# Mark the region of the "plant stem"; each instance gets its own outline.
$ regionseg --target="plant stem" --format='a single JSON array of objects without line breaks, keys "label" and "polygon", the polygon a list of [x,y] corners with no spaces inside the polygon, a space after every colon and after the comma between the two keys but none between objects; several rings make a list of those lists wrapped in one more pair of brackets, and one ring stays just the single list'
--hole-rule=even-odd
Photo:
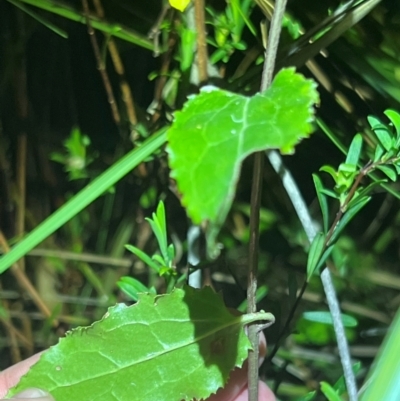
[{"label": "plant stem", "polygon": [[101,54],[98,42],[93,28],[90,21],[90,12],[87,0],[82,0],[82,4],[84,12],[86,19],[87,28],[90,39],[96,60],[98,69],[100,73],[107,96],[108,102],[110,106],[113,119],[117,127],[119,127],[121,120],[119,111],[117,107],[117,103],[115,99],[112,87],[106,69],[105,61],[102,60]]},{"label": "plant stem", "polygon": [[[261,195],[264,160],[262,152],[255,153],[251,199],[250,231],[248,281],[247,290],[247,313],[255,313],[257,309],[256,300],[257,280],[258,260],[259,226]],[[258,338],[258,331],[256,323],[248,326],[248,336],[252,346],[253,350],[249,352],[248,382],[249,394],[249,401],[258,401],[258,361],[259,357]]]},{"label": "plant stem", "polygon": [[[352,367],[351,359],[343,324],[341,318],[339,304],[329,270],[326,266],[320,274],[329,308],[331,313],[338,346],[339,353],[343,369],[346,385],[350,401],[357,401],[357,387]],[[268,157],[275,171],[280,175],[284,187],[288,195],[292,202],[301,223],[305,231],[310,243],[311,243],[316,233],[311,217],[306,206],[299,190],[293,178],[290,173],[283,164],[281,156],[275,151],[268,152]]]},{"label": "plant stem", "polygon": [[199,80],[200,84],[204,84],[208,80],[208,76],[207,67],[208,61],[207,46],[205,28],[205,5],[204,0],[195,0],[194,4],[195,8],[195,21],[197,37],[197,61],[199,73]]},{"label": "plant stem", "polygon": [[[262,184],[264,161],[264,155],[261,151],[255,154],[254,162],[253,179],[251,198],[250,232],[249,253],[248,283],[247,288],[247,302],[248,300],[247,313],[255,313],[257,308],[256,301],[258,258],[259,232],[259,224]],[[286,0],[277,0],[272,18],[262,75],[261,92],[265,91],[271,84],[275,67],[275,63],[284,12],[286,5]],[[248,382],[249,394],[249,401],[258,401],[258,336],[259,332],[256,325],[249,325],[248,334],[253,350],[249,352]]]}]

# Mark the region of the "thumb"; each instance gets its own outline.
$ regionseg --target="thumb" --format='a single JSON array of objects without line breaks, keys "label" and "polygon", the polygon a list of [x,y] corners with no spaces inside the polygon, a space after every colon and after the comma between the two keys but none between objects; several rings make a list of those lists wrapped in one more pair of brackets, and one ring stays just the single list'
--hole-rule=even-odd
[{"label": "thumb", "polygon": [[23,391],[22,392],[15,395],[11,398],[12,400],[27,401],[35,400],[36,401],[54,401],[54,398],[48,393],[40,389],[35,388],[31,388]]}]

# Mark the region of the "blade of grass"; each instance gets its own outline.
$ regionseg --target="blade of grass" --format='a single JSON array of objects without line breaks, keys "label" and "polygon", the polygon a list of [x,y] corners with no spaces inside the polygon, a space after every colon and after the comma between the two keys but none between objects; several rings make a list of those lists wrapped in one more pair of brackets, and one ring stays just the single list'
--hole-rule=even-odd
[{"label": "blade of grass", "polygon": [[[149,50],[154,50],[153,43],[145,37],[131,30],[126,28],[119,24],[105,22],[90,14],[90,23],[93,28],[128,42],[132,43]],[[22,2],[52,13],[73,21],[86,24],[86,18],[82,13],[74,9],[59,1],[47,0],[19,0]]]},{"label": "blade of grass", "polygon": [[141,146],[131,151],[108,169],[100,175],[44,221],[6,254],[0,260],[0,274],[8,268],[19,259],[25,255],[31,250],[87,206],[96,199],[138,165],[164,144],[166,140],[166,129],[164,128],[144,142]]},{"label": "blade of grass", "polygon": [[58,27],[54,24],[47,20],[43,18],[35,12],[31,10],[27,7],[23,5],[20,1],[8,0],[7,1],[9,2],[20,9],[24,12],[29,15],[43,25],[65,39],[67,39],[68,35],[65,31]]}]

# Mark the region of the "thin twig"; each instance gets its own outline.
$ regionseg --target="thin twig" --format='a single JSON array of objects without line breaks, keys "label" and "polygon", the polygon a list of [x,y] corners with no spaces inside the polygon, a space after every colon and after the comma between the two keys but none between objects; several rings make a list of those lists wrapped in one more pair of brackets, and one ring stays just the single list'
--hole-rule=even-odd
[{"label": "thin twig", "polygon": [[[261,200],[262,184],[264,160],[263,153],[259,152],[255,154],[253,174],[253,178],[251,198],[250,233],[249,250],[248,284],[247,285],[247,313],[254,313],[257,311],[256,298],[257,283],[258,261],[259,231],[260,208]],[[259,332],[257,324],[253,324],[248,327],[248,336],[253,349],[249,352],[248,377],[249,401],[258,401],[258,358],[259,360],[258,342]]]},{"label": "thin twig", "polygon": [[[340,308],[329,270],[326,266],[320,274],[329,308],[331,313],[338,345],[338,349],[343,369],[345,380],[350,401],[357,401],[357,386],[352,366],[350,354],[343,324],[341,319]],[[310,243],[311,243],[316,234],[316,231],[306,205],[298,188],[296,183],[290,173],[283,164],[282,159],[278,152],[274,151],[267,152],[269,160],[276,172],[280,175],[284,187],[288,195],[292,202],[301,223],[305,231]]]},{"label": "thin twig", "polygon": [[112,88],[106,69],[105,63],[102,59],[100,50],[90,18],[90,12],[87,0],[82,0],[82,4],[86,20],[88,32],[96,59],[98,69],[100,73],[110,106],[112,114],[115,124],[119,127],[121,120]]},{"label": "thin twig", "polygon": [[[47,318],[51,317],[51,312],[31,282],[23,271],[21,271],[15,262],[12,266],[11,271],[17,280],[20,286],[26,290],[30,296],[32,300],[38,308]],[[9,252],[10,250],[9,246],[5,237],[4,236],[2,231],[0,229],[0,245],[3,249],[5,253]],[[52,322],[53,326],[58,326],[58,321],[54,320]]]},{"label": "thin twig", "polygon": [[[111,37],[106,37],[108,49],[110,53],[111,59],[113,63],[115,70],[119,77],[122,100],[124,102],[127,115],[130,124],[130,128],[134,127],[138,122],[137,116],[135,108],[133,96],[129,85],[126,79],[125,73],[125,69],[115,40]],[[104,19],[105,15],[104,10],[102,4],[100,0],[92,0],[97,14],[100,19]]]},{"label": "thin twig", "polygon": [[[255,154],[254,162],[253,179],[251,198],[250,233],[247,296],[248,305],[247,312],[252,313],[256,312],[256,300],[257,280],[258,262],[259,228],[260,209],[262,186],[262,176],[264,161],[264,155],[261,151]],[[261,92],[265,91],[271,84],[275,67],[275,63],[278,45],[280,36],[282,21],[286,5],[286,0],[276,0],[275,9],[272,17],[264,63],[261,87]],[[248,329],[248,334],[253,350],[249,352],[248,378],[249,388],[249,401],[258,401],[258,330],[257,325],[250,325]]]},{"label": "thin twig", "polygon": [[208,58],[206,37],[205,24],[205,4],[204,0],[195,0],[195,20],[197,35],[197,62],[199,73],[199,80],[200,84],[207,82],[208,78],[207,66],[208,64]]}]

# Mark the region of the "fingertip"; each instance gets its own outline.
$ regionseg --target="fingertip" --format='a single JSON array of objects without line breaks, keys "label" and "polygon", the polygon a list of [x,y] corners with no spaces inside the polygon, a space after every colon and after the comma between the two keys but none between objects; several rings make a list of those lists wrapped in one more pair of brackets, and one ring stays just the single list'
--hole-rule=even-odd
[{"label": "fingertip", "polygon": [[[258,400],[261,401],[276,401],[276,400],[275,396],[271,390],[264,382],[260,381],[259,380],[258,395]],[[248,389],[247,387],[232,401],[248,401]]]}]

